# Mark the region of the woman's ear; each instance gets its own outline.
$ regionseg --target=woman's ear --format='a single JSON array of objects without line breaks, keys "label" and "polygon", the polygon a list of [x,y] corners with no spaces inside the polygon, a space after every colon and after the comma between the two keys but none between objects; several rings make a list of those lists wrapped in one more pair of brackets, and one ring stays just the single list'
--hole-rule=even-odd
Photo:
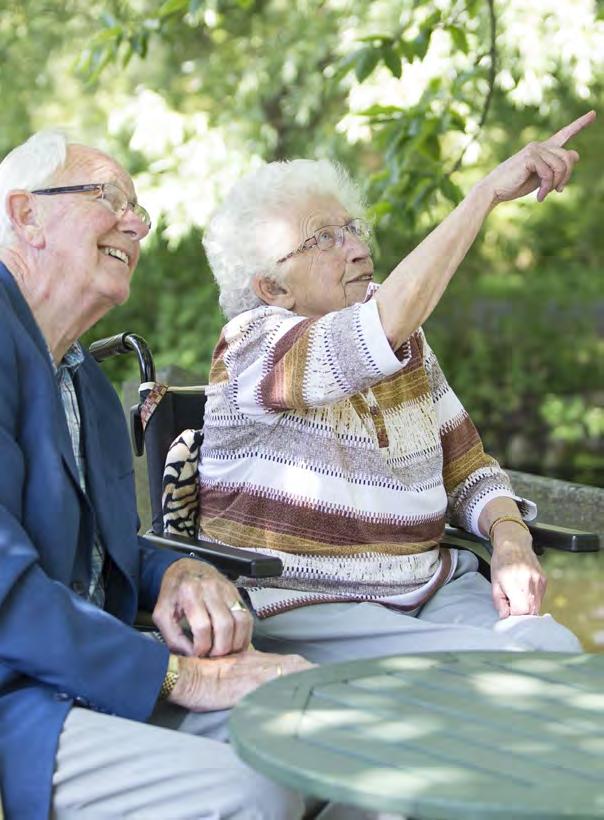
[{"label": "woman's ear", "polygon": [[295,300],[293,295],[285,283],[278,281],[271,277],[260,274],[256,274],[252,281],[252,288],[259,299],[264,303],[271,306],[276,306],[285,308],[289,310],[293,309]]},{"label": "woman's ear", "polygon": [[5,205],[8,218],[16,235],[23,241],[31,246],[40,249],[44,244],[44,233],[40,222],[33,195],[28,191],[16,189],[9,192],[6,198]]}]

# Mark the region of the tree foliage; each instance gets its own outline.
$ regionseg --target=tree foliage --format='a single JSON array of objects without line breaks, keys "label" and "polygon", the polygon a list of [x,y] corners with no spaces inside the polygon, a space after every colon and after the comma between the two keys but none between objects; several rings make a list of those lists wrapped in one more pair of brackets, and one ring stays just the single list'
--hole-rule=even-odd
[{"label": "tree foliage", "polygon": [[[150,338],[160,364],[171,361],[204,373],[221,322],[213,282],[199,242],[209,211],[237,176],[262,161],[298,156],[328,156],[344,162],[365,187],[376,230],[377,267],[383,276],[448,211],[483,172],[531,139],[543,137],[602,99],[600,55],[604,44],[603,4],[576,0],[572,17],[561,18],[553,0],[534,8],[515,0],[299,0],[88,0],[56,4],[43,0],[0,1],[0,83],[5,113],[0,131],[0,154],[41,126],[58,125],[120,156],[136,177],[139,194],[159,226],[143,254],[130,302],[102,321],[93,336],[127,327]],[[554,195],[542,206],[522,201],[496,211],[426,327],[451,382],[479,425],[489,448],[508,465],[601,484],[604,470],[602,451],[602,274],[603,130],[597,125],[578,140],[582,157],[574,183],[557,202]],[[125,363],[115,363],[111,375],[122,378]]]}]

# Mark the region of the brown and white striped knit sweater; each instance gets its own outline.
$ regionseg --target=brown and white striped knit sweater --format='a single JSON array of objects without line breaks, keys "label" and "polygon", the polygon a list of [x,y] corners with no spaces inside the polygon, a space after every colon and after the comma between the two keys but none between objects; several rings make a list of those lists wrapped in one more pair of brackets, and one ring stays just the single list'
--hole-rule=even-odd
[{"label": "brown and white striped knit sweater", "polygon": [[507,477],[495,460],[485,454],[477,430],[448,384],[421,329],[393,353],[382,328],[374,298],[313,320],[280,308],[262,307],[243,313],[225,325],[213,357],[200,462],[201,534],[222,543],[279,555],[284,564],[284,574],[248,591],[259,617],[307,604],[331,601],[378,601],[410,611],[426,600],[453,574],[457,551],[438,548],[446,518],[477,534],[480,510],[492,497],[515,497]]}]

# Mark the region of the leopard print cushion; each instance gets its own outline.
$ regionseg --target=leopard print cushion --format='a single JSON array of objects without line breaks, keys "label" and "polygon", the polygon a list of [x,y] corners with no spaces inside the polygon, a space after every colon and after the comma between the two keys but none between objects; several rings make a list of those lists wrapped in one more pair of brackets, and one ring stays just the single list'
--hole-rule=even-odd
[{"label": "leopard print cushion", "polygon": [[167,455],[163,478],[162,501],[164,532],[168,534],[196,537],[199,508],[198,477],[198,467],[200,446],[204,435],[200,430],[187,429],[180,434],[171,445]]}]

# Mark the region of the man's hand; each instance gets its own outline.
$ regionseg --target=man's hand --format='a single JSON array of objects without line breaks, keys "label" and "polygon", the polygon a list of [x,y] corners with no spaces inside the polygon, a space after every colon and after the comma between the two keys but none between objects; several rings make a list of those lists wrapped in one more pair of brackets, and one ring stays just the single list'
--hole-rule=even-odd
[{"label": "man's hand", "polygon": [[297,655],[281,655],[250,650],[227,657],[211,659],[189,658],[181,657],[179,678],[167,700],[192,711],[202,712],[232,708],[242,697],[262,684],[277,677],[310,668],[314,665]]},{"label": "man's hand", "polygon": [[248,609],[242,605],[238,590],[233,584],[211,565],[198,560],[186,558],[174,562],[165,572],[157,602],[152,616],[170,651],[182,655],[208,656],[215,657],[239,652],[249,647],[254,619]]},{"label": "man's hand", "polygon": [[493,531],[493,553],[491,563],[491,579],[494,604],[500,617],[504,618],[511,615],[532,614],[539,614],[541,604],[545,590],[547,581],[532,547],[531,534],[513,522],[505,521],[497,525]]},{"label": "man's hand", "polygon": [[579,159],[579,154],[573,150],[566,150],[564,147],[568,141],[593,122],[596,116],[595,111],[590,111],[560,130],[544,142],[533,142],[495,168],[478,186],[489,188],[493,204],[522,197],[534,190],[538,189],[537,199],[540,203],[554,189],[561,192],[569,180],[575,164]]}]

